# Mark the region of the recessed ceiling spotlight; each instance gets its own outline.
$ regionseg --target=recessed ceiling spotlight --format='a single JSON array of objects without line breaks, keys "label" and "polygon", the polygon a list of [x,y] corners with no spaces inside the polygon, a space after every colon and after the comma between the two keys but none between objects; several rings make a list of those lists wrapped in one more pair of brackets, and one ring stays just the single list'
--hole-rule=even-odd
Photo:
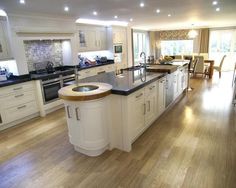
[{"label": "recessed ceiling spotlight", "polygon": [[69,11],[69,7],[67,6],[65,6],[64,9],[64,11],[68,12]]},{"label": "recessed ceiling spotlight", "polygon": [[119,17],[116,15],[113,17],[116,19]]},{"label": "recessed ceiling spotlight", "polygon": [[141,4],[140,2],[140,7],[144,7],[145,6],[143,2]]},{"label": "recessed ceiling spotlight", "polygon": [[133,18],[130,18],[130,22],[133,22]]},{"label": "recessed ceiling spotlight", "polygon": [[213,5],[217,5],[219,3],[217,1],[213,1],[212,4]]},{"label": "recessed ceiling spotlight", "polygon": [[160,13],[160,9],[158,9],[157,8],[156,13]]},{"label": "recessed ceiling spotlight", "polygon": [[95,15],[96,17],[97,13],[96,11],[95,11],[93,11],[93,15]]},{"label": "recessed ceiling spotlight", "polygon": [[220,10],[219,6],[217,9],[216,7],[216,11],[219,12]]},{"label": "recessed ceiling spotlight", "polygon": [[171,17],[171,14],[168,14],[168,17]]},{"label": "recessed ceiling spotlight", "polygon": [[25,0],[19,0],[20,4],[25,4]]}]

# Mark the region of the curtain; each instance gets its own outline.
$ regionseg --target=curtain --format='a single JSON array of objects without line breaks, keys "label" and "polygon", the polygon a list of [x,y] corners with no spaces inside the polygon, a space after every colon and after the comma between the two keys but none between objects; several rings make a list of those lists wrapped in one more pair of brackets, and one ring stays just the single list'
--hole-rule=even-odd
[{"label": "curtain", "polygon": [[208,53],[209,47],[209,35],[210,31],[209,33],[209,28],[203,28],[205,29],[201,29],[200,32],[201,33],[200,40],[200,53]]}]

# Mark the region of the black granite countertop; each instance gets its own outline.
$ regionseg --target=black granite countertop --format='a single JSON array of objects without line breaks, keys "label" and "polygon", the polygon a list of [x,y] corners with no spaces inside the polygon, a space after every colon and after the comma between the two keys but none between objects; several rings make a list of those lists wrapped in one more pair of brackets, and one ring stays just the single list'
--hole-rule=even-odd
[{"label": "black granite countertop", "polygon": [[[161,78],[167,74],[165,73],[158,73],[146,72],[146,81],[145,78],[144,73],[140,74],[140,70],[132,70],[128,71],[123,71],[123,74],[117,75],[113,72],[108,73],[104,73],[94,76],[80,80],[79,81],[80,83],[93,82],[100,82],[107,83],[111,85],[112,85],[112,91],[111,89],[112,94],[124,95],[126,96],[142,88],[150,83],[155,81]],[[73,84],[76,82],[71,82],[68,84]]]},{"label": "black granite countertop", "polygon": [[23,75],[21,76],[13,76],[11,79],[3,81],[0,81],[0,88],[3,87],[9,86],[12,85],[21,83],[29,81],[31,81],[30,75]]},{"label": "black granite countertop", "polygon": [[[0,81],[0,87],[3,87],[12,85],[29,81],[34,80],[45,80],[57,78],[59,77],[59,75],[65,76],[74,74],[74,66],[63,66],[61,67],[57,67],[55,72],[54,73],[50,73],[36,74],[36,72],[31,72],[33,73],[19,76],[13,76],[9,79],[4,81]],[[78,67],[79,72],[81,70],[97,67],[112,64],[114,64],[114,60],[108,60],[108,61],[103,63],[92,65],[82,67]]]}]

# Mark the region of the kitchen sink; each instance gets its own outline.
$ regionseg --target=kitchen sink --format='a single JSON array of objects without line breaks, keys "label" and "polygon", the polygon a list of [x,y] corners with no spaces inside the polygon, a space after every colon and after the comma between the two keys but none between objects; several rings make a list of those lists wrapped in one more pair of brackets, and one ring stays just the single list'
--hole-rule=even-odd
[{"label": "kitchen sink", "polygon": [[83,86],[78,86],[72,89],[73,91],[78,92],[87,92],[95,90],[99,88],[98,86],[92,85],[81,85]]}]

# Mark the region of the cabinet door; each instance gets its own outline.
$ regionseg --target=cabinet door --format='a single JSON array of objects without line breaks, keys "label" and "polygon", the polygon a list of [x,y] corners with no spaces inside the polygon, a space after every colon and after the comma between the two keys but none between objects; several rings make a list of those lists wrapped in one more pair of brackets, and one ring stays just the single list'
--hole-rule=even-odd
[{"label": "cabinet door", "polygon": [[7,39],[5,34],[3,22],[0,20],[0,61],[1,59],[5,59],[9,58],[9,54],[7,44]]},{"label": "cabinet door", "polygon": [[166,94],[165,95],[166,91],[166,79],[165,77],[163,78],[159,80],[158,79],[157,85],[158,83],[158,90],[157,94],[158,92],[157,101],[157,112],[158,116],[162,114],[164,112],[165,108],[165,100],[166,102],[165,98]]},{"label": "cabinet door", "polygon": [[134,141],[139,135],[143,130],[145,128],[144,123],[145,106],[144,101],[144,89],[142,89],[132,94],[128,100],[128,126],[130,127],[131,137],[132,141]]},{"label": "cabinet door", "polygon": [[155,82],[151,84],[146,87],[145,88],[145,102],[146,106],[145,117],[145,126],[147,126],[151,125],[151,124],[156,118],[156,111],[157,113],[156,104],[157,97],[156,92],[156,82]]},{"label": "cabinet door", "polygon": [[174,77],[173,84],[173,88],[174,100],[178,97],[179,93],[179,71],[176,71],[173,73]]}]

